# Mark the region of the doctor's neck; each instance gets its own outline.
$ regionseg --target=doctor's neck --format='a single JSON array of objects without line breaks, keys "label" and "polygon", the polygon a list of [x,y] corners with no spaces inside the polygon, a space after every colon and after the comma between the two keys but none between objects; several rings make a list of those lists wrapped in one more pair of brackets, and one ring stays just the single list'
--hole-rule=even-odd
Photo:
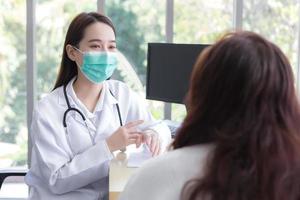
[{"label": "doctor's neck", "polygon": [[77,97],[92,113],[97,103],[101,93],[103,86],[103,84],[96,84],[92,83],[84,77],[82,75],[78,75],[76,80],[74,81],[73,86],[74,91]]}]

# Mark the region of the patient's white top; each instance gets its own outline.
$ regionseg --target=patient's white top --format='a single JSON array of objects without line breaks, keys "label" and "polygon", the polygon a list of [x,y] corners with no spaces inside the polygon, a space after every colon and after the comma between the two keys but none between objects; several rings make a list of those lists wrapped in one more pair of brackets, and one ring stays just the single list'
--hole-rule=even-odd
[{"label": "patient's white top", "polygon": [[136,171],[127,184],[119,199],[124,200],[179,200],[180,198],[182,188],[187,181],[195,177],[199,177],[203,175],[204,169],[210,154],[214,148],[212,144],[207,144],[205,145],[198,145],[176,149],[154,159],[147,161],[141,168]]}]

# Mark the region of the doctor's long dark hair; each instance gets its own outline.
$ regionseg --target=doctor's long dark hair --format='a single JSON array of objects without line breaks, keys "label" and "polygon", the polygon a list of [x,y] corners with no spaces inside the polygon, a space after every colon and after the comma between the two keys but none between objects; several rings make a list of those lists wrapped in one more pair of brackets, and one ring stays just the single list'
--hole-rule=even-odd
[{"label": "doctor's long dark hair", "polygon": [[172,145],[176,149],[197,144],[214,143],[214,149],[211,153],[203,175],[188,181],[183,188],[181,199],[186,200],[280,200],[284,199],[293,200],[300,200],[300,144],[299,140],[300,124],[300,112],[294,86],[293,73],[288,60],[277,46],[258,35],[250,32],[239,32],[228,35],[205,51],[198,60],[193,71],[187,101],[188,113]]},{"label": "doctor's long dark hair", "polygon": [[95,12],[92,12],[88,13],[81,13],[74,18],[71,23],[68,29],[65,40],[63,48],[63,53],[58,76],[55,85],[53,89],[54,90],[59,87],[68,83],[73,77],[77,75],[77,67],[76,63],[68,58],[66,50],[66,46],[69,44],[78,47],[79,42],[81,41],[84,36],[84,32],[87,27],[92,24],[96,22],[100,22],[106,24],[112,28],[115,34],[116,34],[114,26],[111,20],[107,17],[101,14]]}]

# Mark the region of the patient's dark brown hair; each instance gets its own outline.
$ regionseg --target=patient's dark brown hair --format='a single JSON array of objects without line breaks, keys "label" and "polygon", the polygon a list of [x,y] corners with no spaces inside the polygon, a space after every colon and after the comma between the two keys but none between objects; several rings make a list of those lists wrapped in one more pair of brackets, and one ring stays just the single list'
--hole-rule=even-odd
[{"label": "patient's dark brown hair", "polygon": [[300,124],[300,113],[294,85],[293,72],[288,60],[277,46],[257,34],[250,32],[238,32],[227,35],[202,53],[193,69],[187,100],[188,113],[173,143],[175,149],[198,144],[210,143],[215,144],[210,156],[203,175],[195,178],[187,182],[182,191],[182,199],[187,200],[203,199],[212,200],[300,200],[300,144],[299,140]]}]

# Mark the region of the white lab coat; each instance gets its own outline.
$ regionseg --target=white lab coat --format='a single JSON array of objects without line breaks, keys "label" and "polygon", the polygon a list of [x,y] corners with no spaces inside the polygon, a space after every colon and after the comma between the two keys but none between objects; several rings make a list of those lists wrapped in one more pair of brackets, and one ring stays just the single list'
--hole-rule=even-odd
[{"label": "white lab coat", "polygon": [[[108,199],[108,178],[109,162],[113,157],[105,141],[105,139],[118,129],[120,125],[116,105],[118,103],[123,123],[124,124],[135,120],[142,119],[146,121],[154,121],[151,115],[147,110],[142,100],[123,83],[118,81],[111,80],[103,82],[103,89],[100,97],[95,109],[94,113],[89,112],[76,96],[72,86],[75,79],[74,77],[67,85],[67,93],[71,106],[77,108],[85,115],[88,127],[92,135],[93,142],[80,115],[75,112],[68,112],[67,119],[69,141],[63,126],[63,115],[67,108],[66,102],[63,92],[63,87],[58,88],[45,97],[40,100],[34,110],[30,134],[33,145],[31,159],[31,167],[25,178],[26,183],[30,186],[30,190],[29,199],[39,200],[43,199],[50,200],[78,200],[85,200]],[[162,123],[150,128],[158,132],[163,142],[163,149],[170,141],[170,132],[168,128],[165,124]],[[114,96],[109,93],[110,89]]]}]

